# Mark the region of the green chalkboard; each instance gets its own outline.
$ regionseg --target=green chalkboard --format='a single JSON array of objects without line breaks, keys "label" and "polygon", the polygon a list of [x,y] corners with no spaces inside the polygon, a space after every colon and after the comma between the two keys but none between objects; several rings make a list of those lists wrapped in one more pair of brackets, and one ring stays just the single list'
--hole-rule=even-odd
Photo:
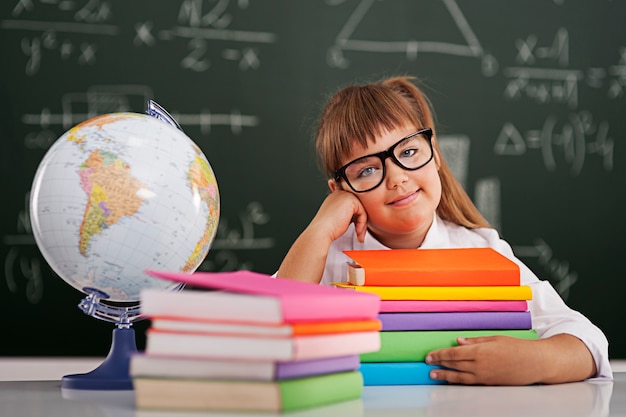
[{"label": "green chalkboard", "polygon": [[[625,292],[626,272],[622,240],[626,232],[626,158],[624,142],[626,130],[626,3],[617,1],[380,0],[174,1],[130,1],[98,0],[67,2],[8,0],[0,4],[0,137],[2,188],[0,195],[0,321],[3,331],[0,355],[105,355],[109,347],[112,325],[86,316],[75,307],[83,296],[55,275],[38,252],[31,231],[27,198],[36,167],[51,144],[70,127],[92,116],[115,111],[144,112],[146,99],[154,99],[168,109],[207,156],[221,185],[222,213],[218,236],[201,270],[251,269],[272,274],[295,238],[314,214],[328,190],[313,156],[312,133],[318,113],[328,94],[346,84],[401,74],[415,75],[432,100],[437,114],[439,138],[444,154],[475,203],[539,277],[552,283],[572,307],[584,313],[608,333],[612,358],[626,358],[622,303]],[[145,343],[138,331],[138,345]]]}]

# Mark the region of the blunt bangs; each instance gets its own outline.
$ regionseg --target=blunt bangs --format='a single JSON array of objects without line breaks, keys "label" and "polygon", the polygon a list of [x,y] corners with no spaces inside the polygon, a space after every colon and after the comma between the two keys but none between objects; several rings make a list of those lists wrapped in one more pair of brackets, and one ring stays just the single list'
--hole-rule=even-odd
[{"label": "blunt bangs", "polygon": [[420,107],[407,97],[401,95],[386,86],[377,85],[355,86],[347,88],[328,105],[322,119],[325,123],[319,126],[317,148],[324,171],[328,176],[341,166],[343,158],[350,154],[354,143],[364,147],[376,142],[376,137],[387,131],[408,125],[413,125],[417,130],[426,127],[420,120]]}]

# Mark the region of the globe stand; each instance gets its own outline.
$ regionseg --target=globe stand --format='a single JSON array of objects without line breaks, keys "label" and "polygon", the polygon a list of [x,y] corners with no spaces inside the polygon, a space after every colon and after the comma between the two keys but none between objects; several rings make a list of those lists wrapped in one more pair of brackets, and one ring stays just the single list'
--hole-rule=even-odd
[{"label": "globe stand", "polygon": [[111,349],[102,364],[92,371],[84,374],[74,374],[63,376],[61,383],[62,389],[79,390],[133,390],[132,380],[129,374],[130,357],[137,352],[135,333],[131,322],[139,317],[139,305],[127,306],[114,306],[102,303],[101,298],[108,298],[107,294],[93,288],[83,288],[88,295],[81,302],[78,307],[88,315],[107,321],[114,321],[117,327],[113,331]]}]

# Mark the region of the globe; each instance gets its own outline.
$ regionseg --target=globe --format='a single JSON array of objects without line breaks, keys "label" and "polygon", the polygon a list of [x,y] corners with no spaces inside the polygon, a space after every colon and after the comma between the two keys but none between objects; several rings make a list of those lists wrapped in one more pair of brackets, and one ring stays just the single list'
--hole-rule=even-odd
[{"label": "globe", "polygon": [[113,113],[95,117],[73,127],[58,139],[44,156],[35,175],[31,192],[31,218],[35,240],[47,263],[64,280],[77,289],[86,293],[96,288],[107,301],[138,301],[141,289],[148,287],[167,288],[170,283],[147,276],[144,271],[150,269],[193,272],[205,258],[216,233],[219,216],[218,186],[211,166],[202,152],[181,130],[154,117],[136,113]]},{"label": "globe", "polygon": [[[201,150],[178,126],[168,113],[155,103],[151,101],[152,114],[124,112],[99,115],[72,127],[53,144],[40,162],[33,181],[30,204],[32,229],[38,247],[47,263],[63,280],[88,296],[78,305],[84,312],[92,316],[117,323],[119,328],[129,328],[132,321],[140,318],[140,292],[146,288],[176,289],[176,284],[148,276],[144,270],[151,269],[193,273],[205,258],[216,234],[220,209],[218,185],[210,164]],[[126,337],[129,344],[134,343],[134,333]]]}]

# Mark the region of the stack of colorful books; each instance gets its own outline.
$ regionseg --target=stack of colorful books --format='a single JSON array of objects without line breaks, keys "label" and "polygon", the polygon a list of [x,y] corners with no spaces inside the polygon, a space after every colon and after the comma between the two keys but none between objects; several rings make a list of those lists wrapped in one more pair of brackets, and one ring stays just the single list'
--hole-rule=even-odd
[{"label": "stack of colorful books", "polygon": [[130,370],[134,385],[136,407],[141,410],[163,410],[281,412],[336,403],[361,398],[363,381],[359,368],[359,354],[379,350],[381,324],[377,317],[380,307],[380,297],[370,294],[357,294],[336,288],[280,279],[248,271],[184,274],[147,271],[150,275],[187,284],[195,288],[180,291],[144,290],[141,295],[142,314],[151,320],[146,336],[145,352],[131,357]]},{"label": "stack of colorful books", "polygon": [[527,339],[537,339],[537,334],[532,328],[531,316],[526,302],[533,297],[529,286],[520,285],[520,272],[517,264],[490,248],[462,248],[455,249],[371,250],[357,250],[344,252],[355,262],[348,265],[348,283],[334,285],[364,293],[371,293],[381,296],[381,349],[376,352],[361,354],[360,361],[365,385],[412,385],[442,383],[429,378],[429,372],[437,367],[425,363],[426,355],[433,350],[455,346],[459,337],[474,337],[496,335],[505,335]]}]

